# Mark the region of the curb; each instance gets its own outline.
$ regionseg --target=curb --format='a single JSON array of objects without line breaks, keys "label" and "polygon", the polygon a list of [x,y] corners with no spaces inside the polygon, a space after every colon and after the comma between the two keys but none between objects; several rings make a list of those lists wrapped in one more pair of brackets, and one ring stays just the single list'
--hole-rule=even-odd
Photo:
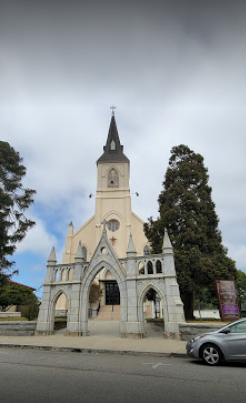
[{"label": "curb", "polygon": [[145,355],[164,357],[187,357],[187,355],[183,353],[173,353],[151,352],[136,351],[122,350],[111,350],[103,349],[83,348],[65,347],[43,346],[32,345],[4,344],[0,344],[0,348],[9,348],[20,349],[27,350],[25,349],[40,351],[64,352],[74,353],[91,354],[104,354],[127,355]]}]

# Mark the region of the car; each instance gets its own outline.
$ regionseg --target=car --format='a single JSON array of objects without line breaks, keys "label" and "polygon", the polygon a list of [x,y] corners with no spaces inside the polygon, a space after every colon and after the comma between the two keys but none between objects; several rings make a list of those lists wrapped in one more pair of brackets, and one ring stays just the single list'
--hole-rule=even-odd
[{"label": "car", "polygon": [[204,363],[211,366],[219,365],[223,361],[246,361],[246,317],[223,327],[213,332],[200,334],[195,336],[186,344],[187,355],[203,360]]}]

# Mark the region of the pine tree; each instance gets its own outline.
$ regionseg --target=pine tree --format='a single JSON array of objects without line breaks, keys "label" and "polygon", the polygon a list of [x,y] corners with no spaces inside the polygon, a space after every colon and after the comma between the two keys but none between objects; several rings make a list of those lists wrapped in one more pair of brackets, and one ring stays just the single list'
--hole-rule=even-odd
[{"label": "pine tree", "polygon": [[16,244],[22,240],[29,228],[36,224],[25,216],[25,212],[33,202],[33,196],[37,191],[29,189],[24,189],[22,183],[23,178],[26,174],[26,169],[22,162],[23,160],[17,152],[6,142],[0,141],[0,285],[6,281],[11,275],[12,269],[14,262],[9,260],[9,257],[13,255],[16,249]]},{"label": "pine tree", "polygon": [[204,165],[202,156],[193,152],[186,145],[180,145],[172,148],[168,167],[163,184],[164,188],[158,197],[160,217],[155,221],[151,217],[145,227],[145,233],[151,243],[153,253],[160,253],[162,244],[163,228],[167,228],[174,250],[177,275],[186,318],[189,319],[193,317],[193,294],[200,286],[205,286],[215,292],[214,279],[235,279],[237,274],[235,264],[227,255],[227,251],[222,242],[221,234],[218,228],[219,219],[215,211],[215,205],[211,197],[212,190],[208,183],[209,178],[207,169]]}]

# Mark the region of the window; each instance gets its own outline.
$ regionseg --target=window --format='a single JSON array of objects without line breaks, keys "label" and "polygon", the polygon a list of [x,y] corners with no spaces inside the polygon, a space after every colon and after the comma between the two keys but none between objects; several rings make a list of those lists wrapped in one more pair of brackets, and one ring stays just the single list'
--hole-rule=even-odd
[{"label": "window", "polygon": [[110,150],[114,150],[112,151],[116,150],[116,144],[114,140],[112,140],[110,144]]},{"label": "window", "polygon": [[148,261],[147,268],[148,275],[149,274],[153,274],[153,267],[152,262]]},{"label": "window", "polygon": [[118,230],[120,225],[118,221],[116,220],[110,220],[108,223],[108,229],[113,232],[114,232]]},{"label": "window", "polygon": [[139,269],[139,274],[142,275],[144,274],[144,266],[142,262],[140,262],[138,267]]},{"label": "window", "polygon": [[246,322],[240,322],[242,323],[238,323],[234,325],[230,326],[230,333],[246,333]]},{"label": "window", "polygon": [[119,175],[117,171],[113,168],[109,171],[108,178],[108,187],[119,187]]},{"label": "window", "polygon": [[87,260],[87,251],[86,247],[83,246],[82,249],[82,250],[83,257],[86,263]]},{"label": "window", "polygon": [[149,255],[150,254],[150,250],[148,246],[147,245],[145,246],[143,251],[144,255]]},{"label": "window", "polygon": [[159,259],[156,263],[156,271],[158,274],[162,273],[162,265]]}]

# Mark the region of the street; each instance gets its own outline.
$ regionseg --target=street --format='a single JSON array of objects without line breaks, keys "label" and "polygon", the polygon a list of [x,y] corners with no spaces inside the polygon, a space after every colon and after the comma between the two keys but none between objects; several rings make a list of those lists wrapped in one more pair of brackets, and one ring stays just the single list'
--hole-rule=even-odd
[{"label": "street", "polygon": [[0,402],[36,403],[43,402],[89,402],[112,403],[125,402],[129,403],[136,402],[192,402],[242,402],[246,402],[246,364],[224,364],[219,367],[208,367],[199,362],[186,357],[175,357],[171,358],[146,355],[109,354],[44,352],[11,348],[5,349],[1,348],[0,353],[1,387]]}]

